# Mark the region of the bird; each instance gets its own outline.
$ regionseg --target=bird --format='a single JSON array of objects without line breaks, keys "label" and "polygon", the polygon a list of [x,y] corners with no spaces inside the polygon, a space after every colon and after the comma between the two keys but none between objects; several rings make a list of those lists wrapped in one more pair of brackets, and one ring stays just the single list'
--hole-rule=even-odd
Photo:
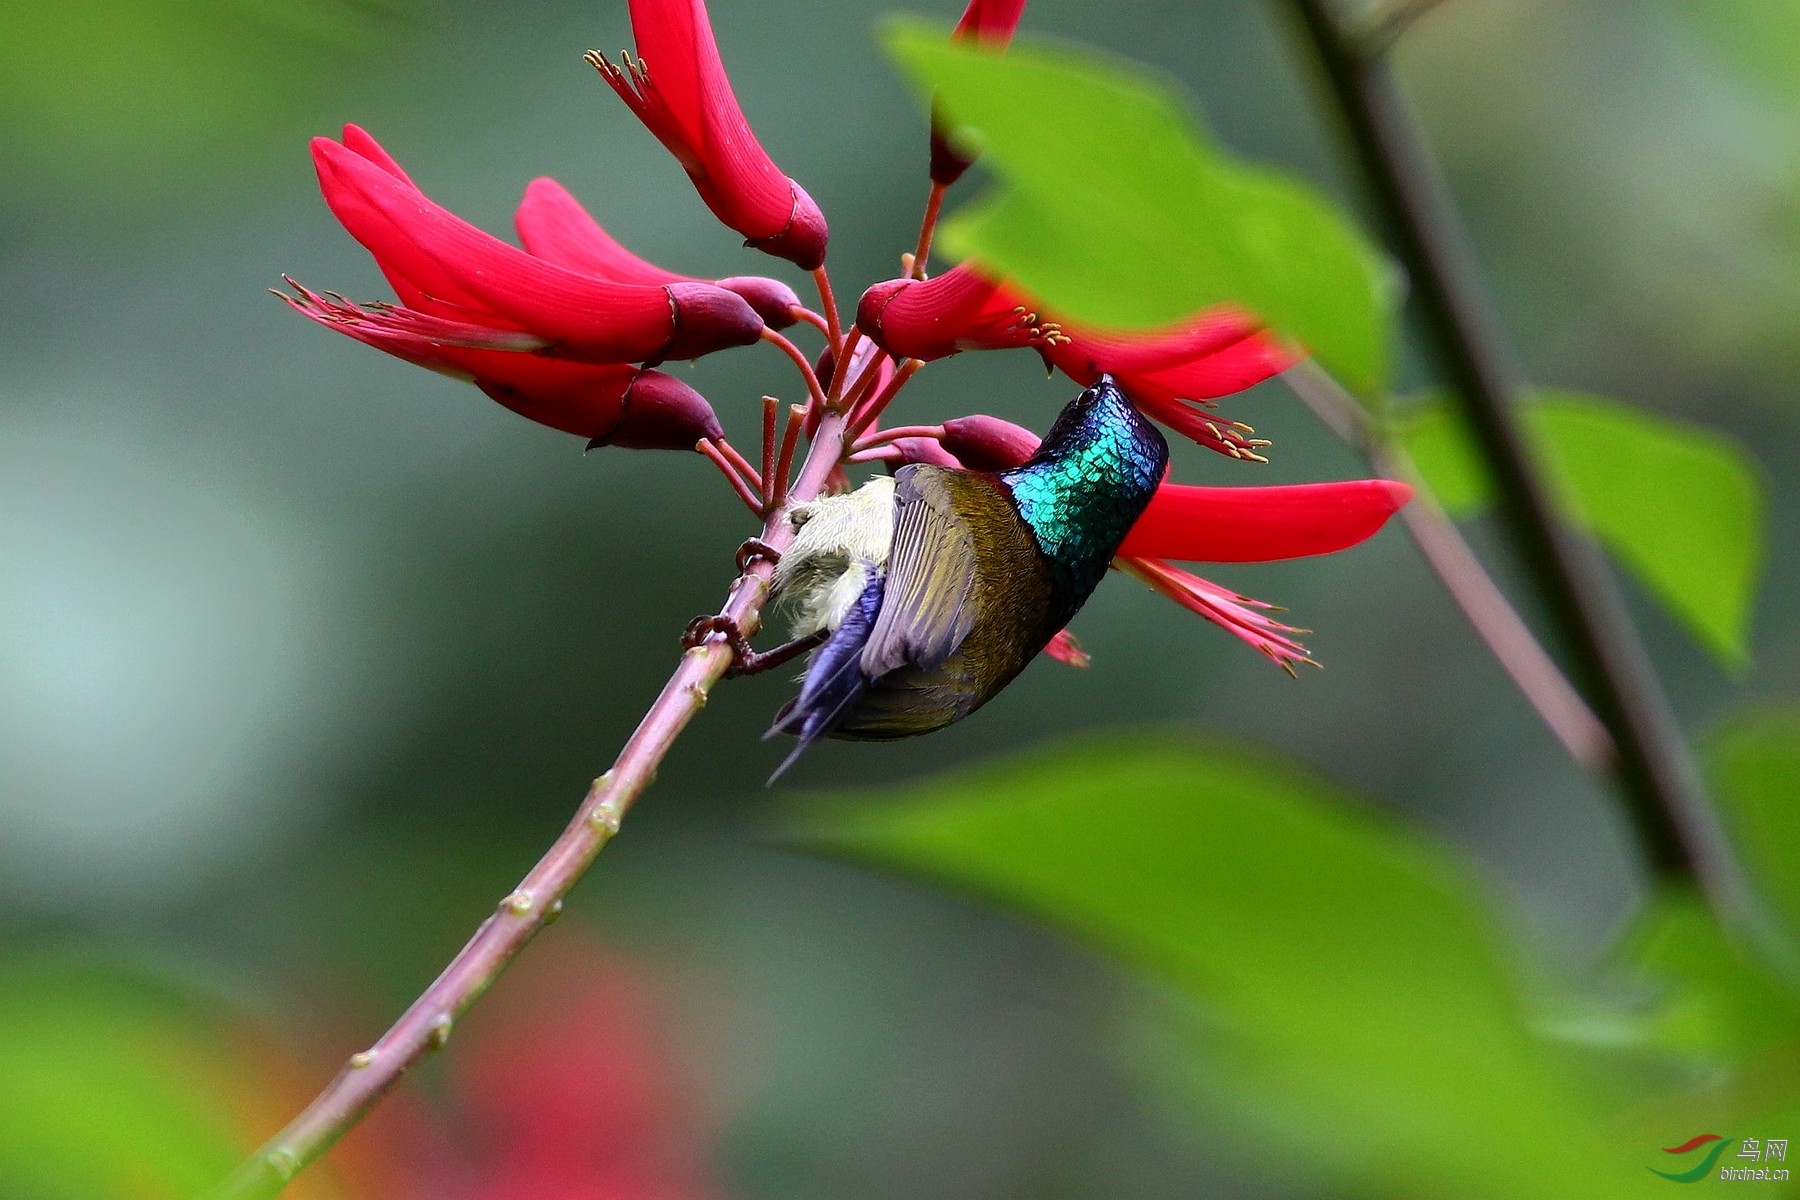
[{"label": "bird", "polygon": [[794,648],[812,649],[798,695],[781,709],[766,737],[791,734],[798,743],[770,778],[772,784],[820,737],[889,741],[934,732],[966,717],[1005,688],[1085,604],[1164,477],[1169,451],[1161,432],[1140,414],[1110,376],[1104,375],[1063,408],[1033,458],[1001,473],[915,463],[845,494],[821,498],[790,510],[795,537],[774,568],[772,595],[791,615]]}]

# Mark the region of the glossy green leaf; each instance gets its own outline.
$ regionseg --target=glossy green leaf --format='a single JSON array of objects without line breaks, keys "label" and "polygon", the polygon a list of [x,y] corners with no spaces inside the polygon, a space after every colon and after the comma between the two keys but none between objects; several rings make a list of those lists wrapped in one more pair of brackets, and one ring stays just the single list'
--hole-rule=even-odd
[{"label": "glossy green leaf", "polygon": [[1480,889],[1449,853],[1375,817],[1342,791],[1308,773],[1225,745],[1162,738],[1117,738],[1056,750],[920,785],[889,796],[828,801],[809,823],[810,837],[834,851],[926,874],[1030,911],[1123,957],[1175,990],[1220,1033],[1219,1100],[1276,1125],[1285,1144],[1341,1166],[1360,1184],[1394,1194],[1621,1199],[1661,1182],[1643,1171],[1635,1147],[1608,1137],[1525,1020],[1518,984]]},{"label": "glossy green leaf", "polygon": [[[1764,547],[1762,490],[1751,458],[1734,442],[1709,430],[1599,397],[1546,389],[1524,410],[1527,424],[1568,512],[1604,543],[1720,662],[1733,671],[1750,662],[1750,628]],[[1440,501],[1453,515],[1468,516],[1488,503],[1492,492],[1483,466],[1458,414],[1435,400],[1401,425],[1401,439]]]},{"label": "glossy green leaf", "polygon": [[1737,854],[1759,892],[1796,944],[1800,946],[1800,707],[1768,708],[1739,719],[1722,729],[1706,747],[1712,791],[1728,825]]},{"label": "glossy green leaf", "polygon": [[1057,314],[1098,326],[1132,329],[1165,324],[1212,306],[1228,303],[1253,312],[1315,353],[1359,393],[1376,394],[1389,371],[1390,314],[1387,277],[1377,255],[1342,216],[1309,188],[1279,173],[1237,163],[1201,133],[1174,95],[1140,67],[1065,45],[1017,43],[1003,56],[949,39],[941,27],[894,21],[887,29],[887,47],[928,97],[935,91],[964,138],[978,145],[1004,186],[955,216],[944,229],[945,246],[1015,280]]}]

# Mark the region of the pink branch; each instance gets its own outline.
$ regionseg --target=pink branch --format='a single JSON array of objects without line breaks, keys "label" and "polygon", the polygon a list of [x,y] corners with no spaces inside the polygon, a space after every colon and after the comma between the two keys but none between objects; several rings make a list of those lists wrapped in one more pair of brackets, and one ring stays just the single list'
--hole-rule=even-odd
[{"label": "pink branch", "polygon": [[[615,834],[630,806],[655,777],[660,763],[732,662],[732,651],[722,638],[714,638],[687,652],[610,769],[595,780],[567,828],[436,979],[376,1043],[353,1056],[315,1100],[209,1196],[208,1200],[265,1200],[276,1195],[296,1173],[323,1154],[379,1102],[409,1067],[446,1042],[456,1022],[540,929],[560,914],[564,898]],[[817,496],[844,449],[844,417],[826,413],[791,494],[800,501]],[[758,630],[773,566],[758,558],[734,583],[723,611],[749,636]],[[793,535],[784,510],[776,509],[766,519],[761,539],[776,550],[785,549]]]}]

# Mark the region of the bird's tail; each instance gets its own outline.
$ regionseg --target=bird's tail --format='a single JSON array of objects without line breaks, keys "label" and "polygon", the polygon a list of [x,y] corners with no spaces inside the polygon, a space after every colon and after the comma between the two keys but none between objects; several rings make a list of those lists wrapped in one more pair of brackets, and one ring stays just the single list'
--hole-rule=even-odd
[{"label": "bird's tail", "polygon": [[780,712],[764,740],[782,732],[798,737],[798,743],[767,781],[773,785],[808,748],[831,731],[841,722],[872,681],[861,669],[862,652],[873,628],[883,595],[884,576],[873,573],[864,589],[832,636],[812,655],[799,695]]}]

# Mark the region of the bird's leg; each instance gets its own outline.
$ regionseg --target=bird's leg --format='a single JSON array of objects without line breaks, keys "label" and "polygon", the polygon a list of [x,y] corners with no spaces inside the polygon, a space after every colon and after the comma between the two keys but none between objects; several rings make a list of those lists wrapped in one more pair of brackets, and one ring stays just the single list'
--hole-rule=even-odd
[{"label": "bird's leg", "polygon": [[734,663],[725,673],[729,676],[753,675],[775,668],[820,645],[828,635],[822,631],[795,639],[766,653],[755,652],[733,618],[721,615],[706,615],[695,618],[687,627],[682,638],[684,648],[691,649],[700,645],[714,633],[722,634],[733,651]]},{"label": "bird's leg", "polygon": [[736,554],[736,564],[740,573],[744,573],[755,560],[761,559],[778,565],[782,557],[780,552],[759,538],[752,537],[743,541]]}]

